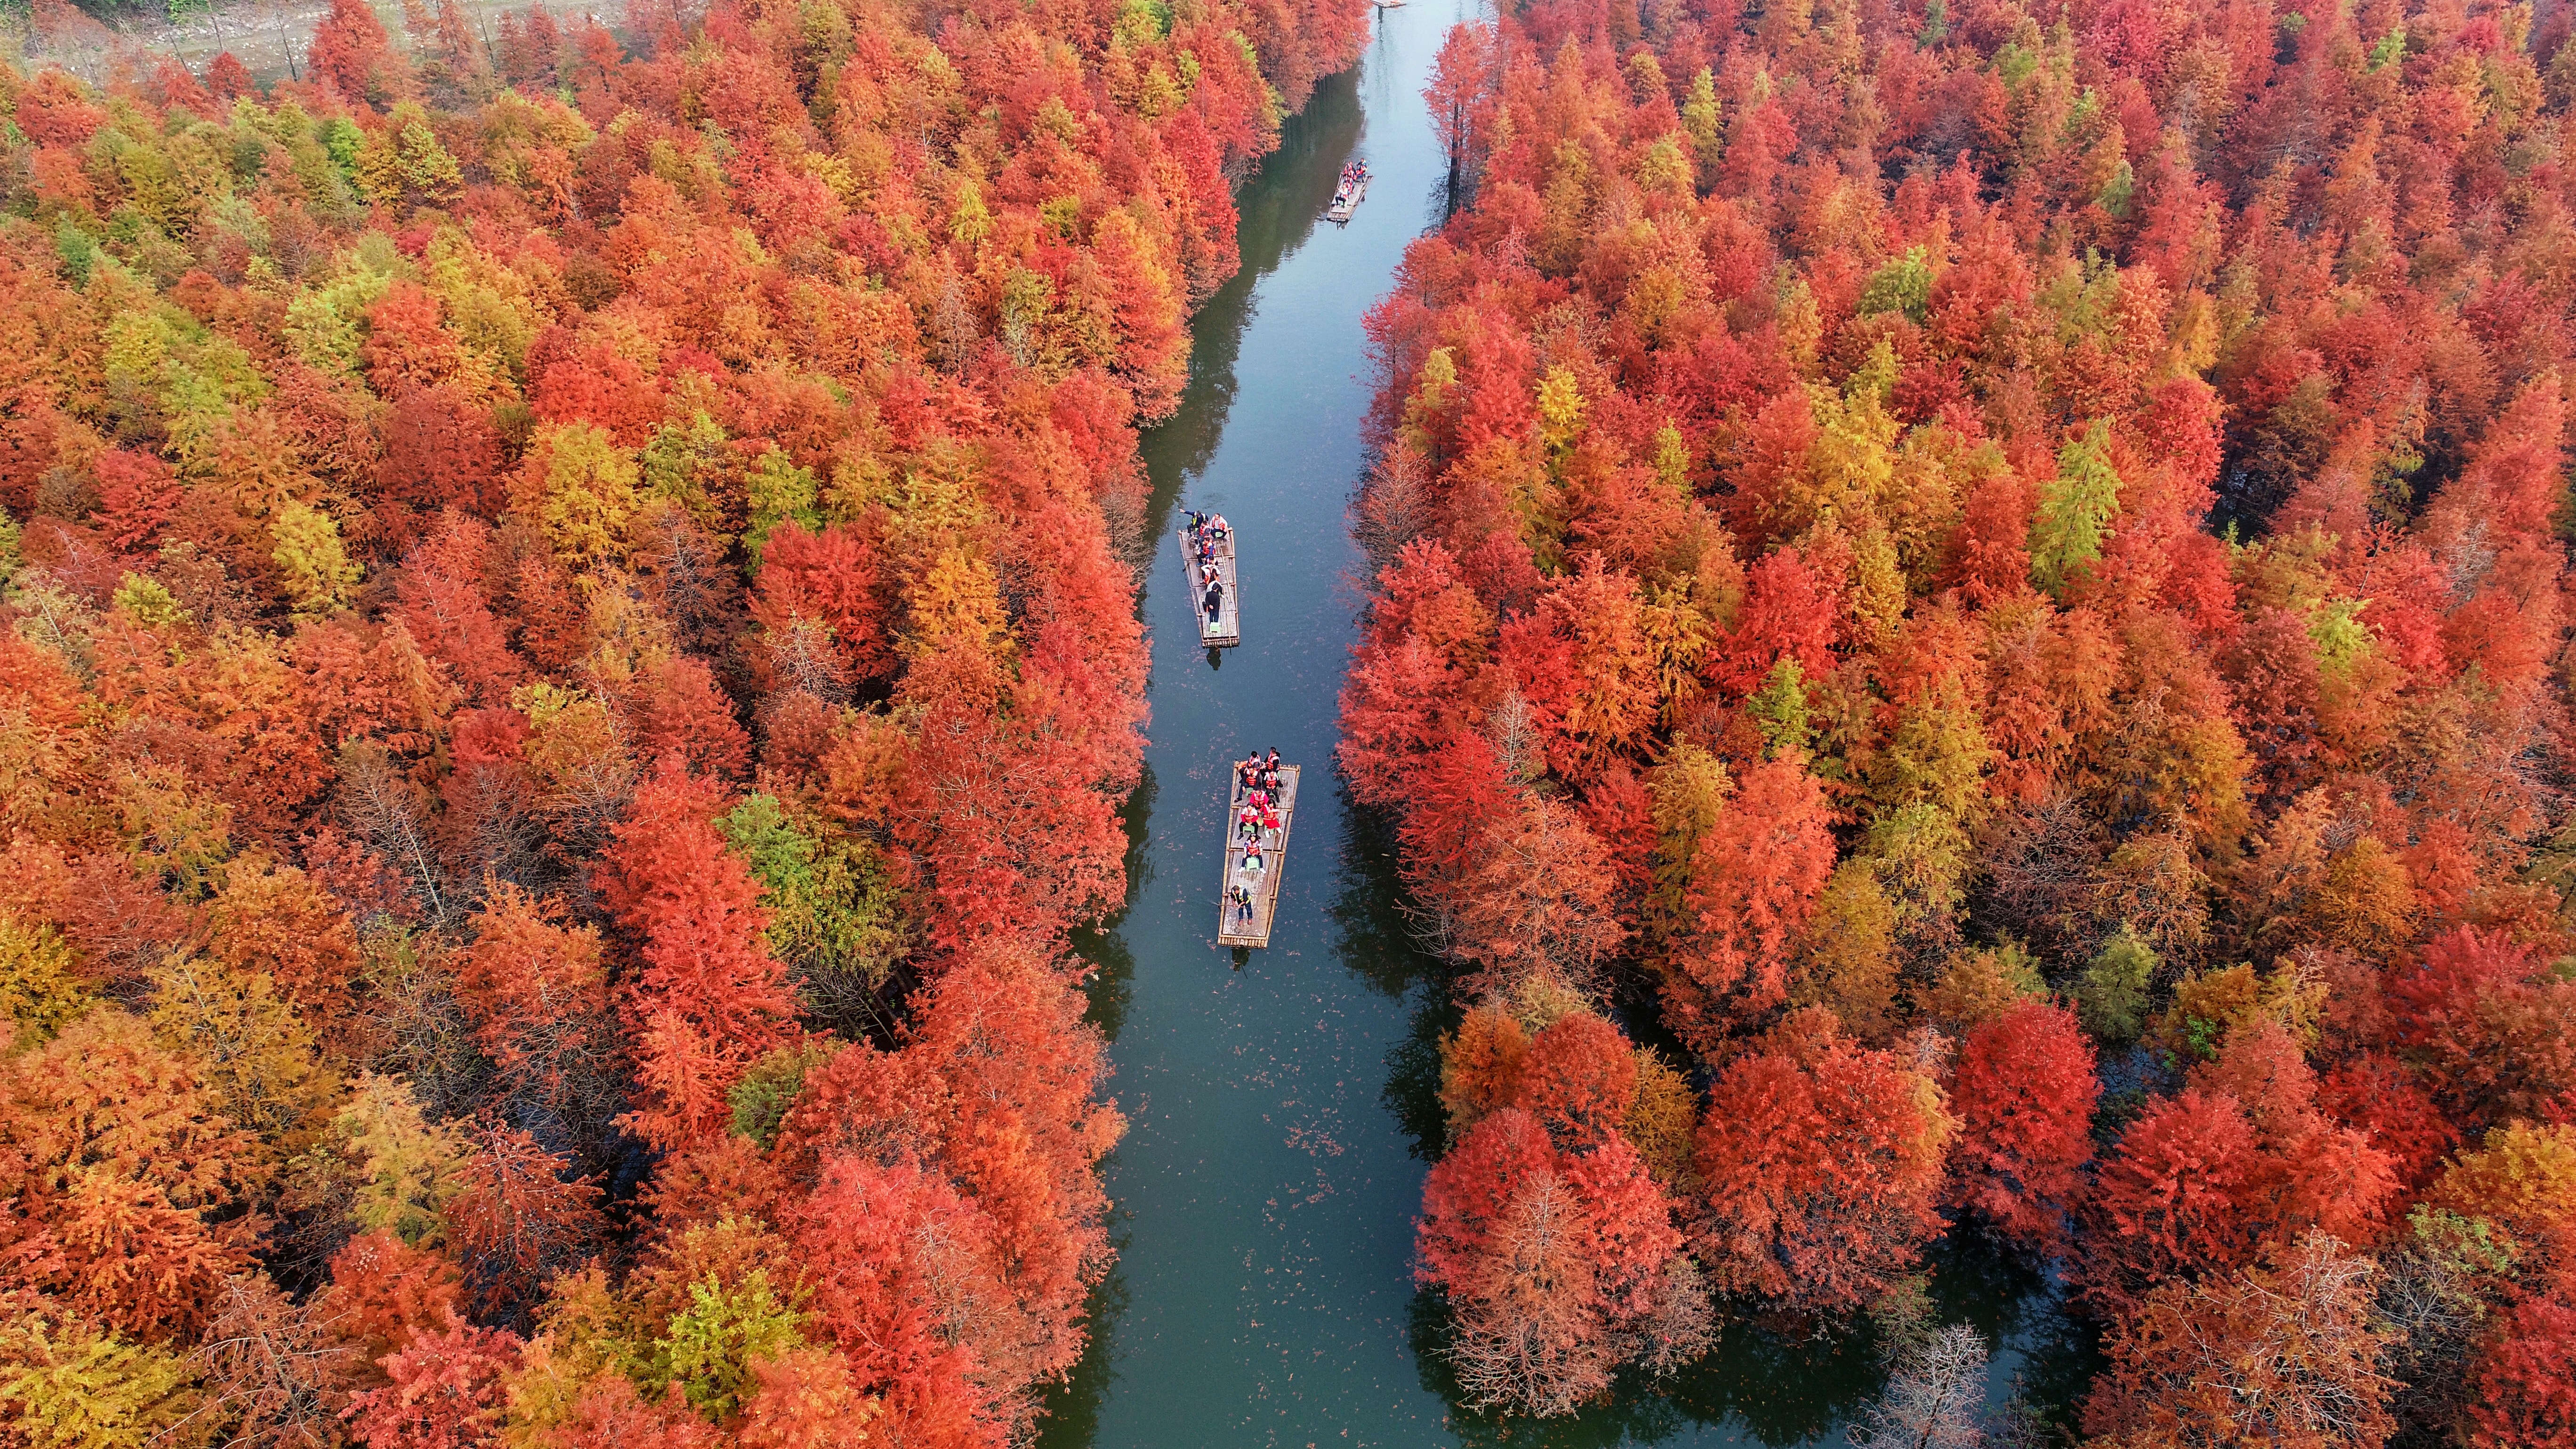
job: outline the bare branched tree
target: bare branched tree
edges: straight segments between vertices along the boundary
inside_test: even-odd
[[[2436,1443],[2459,1418],[2468,1398],[2467,1371],[2474,1342],[2491,1315],[2479,1287],[2486,1280],[2477,1269],[2509,1261],[2500,1254],[2480,1264],[2461,1252],[2432,1245],[2420,1231],[2416,1242],[2389,1255],[2372,1304],[2378,1321],[2390,1334],[2377,1365],[2395,1384],[2390,1403],[2403,1442]]]
[[[445,925],[450,911],[441,863],[429,833],[427,803],[420,788],[391,761],[383,747],[372,741],[356,741],[343,748],[339,762],[341,805],[353,828],[408,880],[432,924]]]
[[[2204,1284],[2165,1284],[2148,1294],[2136,1315],[2106,1345],[2112,1362],[2087,1419],[2111,1431],[2181,1436],[2191,1442],[2359,1446],[2381,1444],[2397,1424],[2387,1409],[2393,1383],[2379,1370],[2390,1332],[2374,1313],[2380,1267],[2323,1233],[2310,1232],[2274,1266],[2248,1270]]]
[[[765,631],[759,638],[772,669],[781,681],[836,706],[849,702],[851,675],[833,644],[830,627],[819,620],[797,618],[786,629]]]
[[[1985,1340],[1973,1327],[1953,1324],[1940,1330],[1902,1358],[1886,1389],[1847,1434],[1848,1443],[1863,1449],[1976,1449],[1987,1442],[1983,1426],[1989,1352]]]
[[[324,1449],[347,1442],[341,1420],[353,1372],[358,1368],[356,1347],[259,1275],[239,1275],[223,1280],[218,1311],[190,1361],[201,1376],[202,1392],[194,1412],[166,1435],[171,1441],[210,1442],[226,1449],[250,1445],[279,1446],[283,1449]]]
[[[1383,453],[1362,489],[1354,509],[1353,532],[1374,570],[1384,570],[1406,544],[1424,535],[1432,525],[1427,460],[1408,443],[1398,440]]]
[[[1453,922],[1452,950],[1477,969],[1463,984],[1469,991],[1510,994],[1536,979],[1584,992],[1598,992],[1603,964],[1619,946],[1624,933],[1608,906],[1609,874],[1605,850],[1564,805],[1553,800],[1528,796],[1512,818],[1485,832],[1458,897],[1461,905]]]
[[[1684,1254],[1676,1254],[1668,1263],[1654,1293],[1652,1309],[1636,1329],[1636,1363],[1658,1378],[1666,1376],[1704,1356],[1715,1342],[1715,1319],[1704,1276],[1694,1260]]]
[[[1545,773],[1546,765],[1538,722],[1524,697],[1515,689],[1507,689],[1488,715],[1486,728],[1496,755],[1507,778],[1519,783],[1534,782]]]
[[[1598,1329],[1595,1283],[1582,1209],[1571,1188],[1552,1174],[1541,1174],[1525,1185],[1497,1233],[1489,1280],[1457,1306],[1457,1329],[1448,1354],[1468,1399],[1477,1407],[1544,1417],[1569,1413],[1608,1386],[1616,1363],[1614,1347]]]

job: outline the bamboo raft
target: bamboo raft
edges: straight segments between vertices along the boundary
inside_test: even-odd
[[[1327,219],[1337,223],[1347,223],[1363,200],[1368,186],[1368,178],[1364,175],[1355,187],[1346,194],[1339,196],[1326,213]]]
[[[1244,792],[1238,775],[1233,775],[1229,801],[1221,827],[1221,868],[1218,943],[1227,946],[1267,947],[1273,926],[1284,863],[1284,852],[1293,818],[1301,768],[1282,764],[1276,806],[1280,826],[1263,837],[1264,869],[1257,874],[1243,873],[1234,834],[1236,818],[1242,808]],[[1252,897],[1249,920],[1235,915],[1227,897],[1238,882],[1248,887]]]
[[[1196,549],[1189,529],[1185,527],[1180,531],[1185,571],[1190,583],[1190,599],[1204,645],[1211,647],[1231,647],[1241,644],[1241,634],[1235,543],[1232,531],[1218,544],[1216,562],[1222,593],[1220,611],[1215,621],[1210,621],[1203,606]]]

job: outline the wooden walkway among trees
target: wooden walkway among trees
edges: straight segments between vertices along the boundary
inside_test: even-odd
[[[1235,829],[1245,796],[1239,773],[1229,769],[1233,782],[1222,825],[1219,944],[1230,946],[1267,946],[1271,934],[1301,768],[1282,764],[1274,808],[1279,822],[1276,829],[1265,833],[1262,840],[1263,868],[1257,872],[1245,872]],[[1232,893],[1237,883],[1246,887],[1251,897],[1248,920],[1233,904]]]

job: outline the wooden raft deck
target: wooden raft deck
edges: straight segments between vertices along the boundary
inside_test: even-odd
[[[1231,531],[1218,546],[1216,562],[1223,589],[1223,598],[1218,618],[1211,624],[1202,605],[1204,591],[1199,582],[1199,565],[1189,529],[1185,525],[1180,534],[1185,574],[1189,582],[1192,605],[1204,645],[1211,647],[1232,647],[1241,643],[1240,598],[1236,567],[1235,539]]]
[[[1277,807],[1280,825],[1263,839],[1265,868],[1257,874],[1242,873],[1240,853],[1234,845],[1235,820],[1243,804],[1239,776],[1234,779],[1221,831],[1221,868],[1218,941],[1220,945],[1266,947],[1272,931],[1284,864],[1284,856],[1298,790],[1300,767],[1281,765]],[[1232,915],[1226,898],[1238,882],[1246,885],[1252,893],[1251,918],[1248,922]]]
[[[1355,212],[1358,205],[1364,200],[1369,180],[1363,176],[1358,186],[1346,200],[1329,208],[1326,214],[1328,220],[1338,223],[1347,223]]]

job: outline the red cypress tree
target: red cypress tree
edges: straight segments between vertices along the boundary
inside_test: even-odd
[[[1416,1227],[1421,1280],[1442,1285],[1465,1285],[1474,1279],[1519,1185],[1536,1174],[1553,1171],[1555,1151],[1538,1119],[1516,1106],[1490,1113],[1437,1163],[1426,1178],[1422,1212]]]
[[[427,515],[451,507],[486,519],[498,517],[507,503],[501,477],[502,443],[487,414],[455,388],[435,383],[391,389],[395,402],[385,418],[383,454],[376,478],[383,498],[406,503]]]
[[[450,510],[407,555],[397,585],[397,612],[424,653],[443,664],[470,699],[491,708],[507,704],[511,689],[526,676],[527,663],[516,654],[484,588],[493,542],[491,530],[480,521]]]
[[[2277,1022],[2266,1019],[2236,1030],[2215,1061],[2193,1069],[2194,1083],[2230,1093],[2242,1106],[2255,1131],[2266,1166],[2257,1179],[2260,1197],[2249,1204],[2264,1222],[2269,1240],[2282,1243],[2313,1227],[2346,1242],[2369,1242],[2381,1227],[2396,1179],[2387,1154],[2370,1145],[2362,1133],[2329,1120],[2317,1107],[2316,1079],[2300,1045]]]
[[[445,1208],[448,1244],[464,1265],[480,1308],[491,1314],[527,1302],[551,1275],[582,1262],[603,1227],[596,1208],[599,1191],[586,1176],[569,1175],[568,1157],[546,1151],[524,1131],[488,1122],[473,1129],[474,1149],[461,1168],[459,1193]]]
[[[504,882],[486,899],[475,921],[475,942],[457,972],[452,990],[483,1048],[504,1071],[549,1073],[563,1070],[566,1054],[588,1048],[587,1033],[607,1005],[607,989],[598,934],[592,927],[562,924],[560,907]]]
[[[1935,1084],[1888,1052],[1862,1049],[1838,1032],[1829,1013],[1810,1007],[1726,1067],[1711,1092],[1693,1160],[1706,1186],[1707,1214],[1695,1237],[1700,1259],[1721,1291],[1760,1295],[1805,1308],[1839,1311],[1873,1300],[1944,1226],[1935,1209],[1951,1122]]]
[[[1436,885],[1451,903],[1453,949],[1479,969],[1468,983],[1471,989],[1507,994],[1534,980],[1586,985],[1625,935],[1612,907],[1613,876],[1602,843],[1563,804],[1532,795],[1484,801],[1473,818],[1470,862],[1464,875]]]
[[[1440,756],[1454,749],[1471,748],[1457,704],[1462,679],[1429,643],[1408,634],[1386,649],[1361,649],[1340,696],[1343,731],[1335,753],[1360,800],[1383,806],[1403,801],[1418,772],[1440,768]]]
[[[205,83],[207,89],[217,100],[228,103],[255,90],[255,82],[247,67],[228,50],[223,50],[210,62]]]
[[[353,1236],[330,1260],[330,1281],[318,1302],[339,1333],[363,1346],[370,1364],[411,1341],[415,1334],[435,1334],[444,1330],[460,1300],[461,1276],[454,1264],[437,1253],[407,1245],[388,1232]]]
[[[649,663],[635,678],[627,695],[639,753],[654,758],[677,758],[693,776],[738,780],[748,763],[750,738],[704,660],[682,654]]]
[[[391,46],[389,36],[367,0],[333,0],[328,12],[315,27],[307,61],[313,72],[350,102],[381,107],[408,92],[408,68]]]
[[[1570,1152],[1587,1151],[1615,1138],[1636,1092],[1636,1061],[1634,1051],[1613,1025],[1588,1012],[1577,1011],[1563,1016],[1536,1035],[1518,1066],[1516,1101],[1533,1115],[1560,1148]]]
[[[882,1397],[885,1432],[904,1441],[962,1448],[996,1441],[1011,1412],[995,1395],[971,1347],[942,1332],[930,1305],[934,1284],[945,1291],[1000,1295],[987,1263],[973,1250],[982,1230],[953,1191],[910,1165],[883,1167],[856,1157],[836,1158],[796,1209],[791,1232],[803,1264],[814,1326],[844,1355],[858,1384]]]
[[[1827,802],[1800,758],[1785,756],[1752,767],[1690,859],[1684,929],[1669,942],[1672,965],[1663,985],[1668,1015],[1675,1029],[1696,1051],[1714,1053],[1730,1027],[1761,1016],[1786,1000],[1788,960],[1816,895],[1832,872],[1835,854]]]
[[[2251,1265],[2268,1248],[2283,1246],[2311,1228],[2361,1239],[2375,1230],[2395,1181],[2386,1158],[2349,1130],[2328,1122],[2315,1110],[2313,1077],[2281,1029],[2267,1022],[2243,1032],[2177,1096],[2154,1105],[2131,1126],[2102,1172],[2087,1221],[2094,1238],[2086,1271],[2089,1293],[2114,1309],[2126,1309],[2151,1285],[2178,1278],[2193,1280]]]
[[[1450,1356],[1471,1399],[1482,1405],[1542,1414],[1561,1413],[1604,1389],[1620,1363],[1643,1346],[1633,1330],[1660,1308],[1657,1292],[1682,1241],[1672,1224],[1670,1204],[1632,1148],[1613,1134],[1585,1150],[1559,1153],[1536,1118],[1518,1108],[1505,1108],[1483,1119],[1431,1172],[1416,1236],[1421,1279],[1444,1288],[1457,1321]]]
[[[1954,1199],[2005,1237],[2044,1251],[2059,1250],[2066,1242],[2067,1217],[2083,1190],[2082,1170],[2091,1159],[2090,1121],[2099,1093],[2092,1048],[2066,1007],[2026,999],[1970,1032],[1961,1046],[1952,1076],[1951,1100],[1961,1125],[1953,1155]]]
[[[1794,660],[1809,677],[1830,673],[1834,664],[1832,652],[1840,637],[1839,621],[1843,611],[1838,588],[1794,548],[1783,548],[1761,559],[1747,570],[1744,604],[1733,629],[1713,648],[1707,670],[1713,684],[1737,699],[1759,687],[1782,659]]]
[[[602,900],[636,944],[643,967],[626,994],[623,1009],[639,1041],[639,1072],[647,1091],[627,1119],[631,1130],[657,1148],[674,1149],[722,1131],[732,1115],[725,1096],[747,1065],[793,1033],[794,1000],[763,935],[767,916],[758,903],[761,888],[711,823],[721,801],[713,784],[690,777],[675,757],[665,756],[637,793],[595,875]]]
[[[2415,963],[2393,969],[2385,987],[2396,1043],[2419,1062],[2426,1087],[2460,1125],[2476,1131],[2517,1117],[2547,1119],[2564,1115],[2576,1086],[2576,1038],[2563,1026],[2576,999],[2576,984],[2546,977],[2534,953],[2501,932],[2470,927],[2445,932],[2426,944]]]
[[[2376,1367],[2385,1339],[2372,1322],[2374,1265],[2319,1233],[2284,1251],[2278,1265],[2220,1276],[2205,1284],[2170,1283],[2151,1292],[2134,1315],[2119,1323],[2106,1346],[2111,1365],[2084,1408],[2086,1429],[2122,1444],[2165,1445],[2235,1443],[2314,1447],[2381,1443],[2395,1426],[2387,1407],[2394,1385]]]
[[[816,621],[830,629],[834,652],[852,679],[881,677],[894,663],[888,632],[880,560],[865,536],[848,525],[834,524],[813,535],[791,520],[773,530],[763,545],[755,616],[772,636],[787,636],[800,621]]]
[[[100,484],[103,531],[108,541],[119,548],[134,548],[152,540],[183,498],[183,488],[171,467],[159,457],[123,449],[103,451],[92,465]]]
[[[506,1401],[504,1376],[518,1365],[520,1341],[508,1331],[476,1327],[450,1311],[443,1329],[417,1332],[408,1342],[380,1362],[391,1383],[354,1397],[349,1410],[352,1432],[369,1449],[466,1449],[488,1443],[501,1423]]]
[[[2521,1294],[2504,1316],[2471,1372],[2473,1389],[2469,1399],[2467,1442],[2477,1449],[2568,1449],[2576,1444],[2576,1309],[2564,1296]]]

